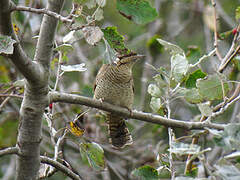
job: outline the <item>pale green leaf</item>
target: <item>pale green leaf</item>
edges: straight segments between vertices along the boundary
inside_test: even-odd
[[[155,84],[150,84],[148,87],[148,93],[152,96],[157,97],[161,97],[161,91],[157,85]]]
[[[104,54],[103,64],[110,64],[117,58],[116,55],[116,51],[112,48],[110,46],[108,42],[105,38],[103,38],[106,48]]]
[[[216,74],[212,75],[210,75],[205,79],[198,79],[196,85],[200,95],[206,100],[218,100],[223,99],[223,89],[225,94],[229,91],[229,87],[228,84],[225,79],[220,79],[220,77]],[[223,88],[222,86],[221,80],[223,83]]]
[[[106,1],[108,0],[96,0],[97,4],[101,7],[104,7],[106,5]]]
[[[81,155],[83,158],[87,158],[89,164],[94,170],[99,171],[105,170],[106,165],[105,164],[104,156],[104,152],[102,148],[99,144],[92,142],[94,143],[81,143],[80,146],[80,151]]]
[[[172,145],[171,149],[168,150],[172,152],[170,153],[173,153],[183,155],[194,154],[198,154],[200,151],[201,147],[195,144],[187,144],[179,142],[173,142],[171,143]]]
[[[213,112],[209,104],[209,102],[204,102],[206,103],[197,104],[200,111],[203,116],[207,116],[207,117],[212,115]]]
[[[173,80],[177,81],[178,82],[182,82],[182,81],[186,74],[188,70],[189,65],[187,59],[183,56],[179,54],[174,54],[176,55],[172,55],[171,60],[171,73]]]
[[[14,47],[13,45],[17,42],[9,36],[0,35],[0,54],[13,54]]]
[[[70,65],[61,65],[61,70],[65,72],[70,72],[75,71],[82,72],[87,70],[84,66],[86,65],[83,63],[80,64]]]
[[[16,87],[22,87],[20,88],[24,87],[25,83],[25,79],[20,79],[22,80],[18,80],[13,83],[13,86]]]
[[[190,103],[195,104],[203,102],[204,99],[201,97],[197,89],[195,88],[191,88],[193,89],[184,89],[182,90],[184,95],[184,97],[186,100],[187,101]]]
[[[173,55],[179,54],[183,56],[184,57],[185,57],[185,53],[184,52],[180,47],[176,45],[166,41],[158,38],[157,41],[164,46],[165,49],[170,51],[170,54]]]
[[[85,3],[85,4],[88,8],[89,9],[95,8],[96,6],[96,0],[87,0]]]
[[[102,20],[104,18],[103,15],[103,10],[104,9],[98,8],[95,13],[95,19],[98,21]]]
[[[240,178],[240,173],[239,169],[232,165],[225,165],[219,166],[221,165],[216,165],[215,168],[217,169],[215,173],[223,180],[239,180]]]
[[[150,102],[150,106],[151,108],[155,113],[159,111],[161,107],[161,99],[160,98],[152,97]]]

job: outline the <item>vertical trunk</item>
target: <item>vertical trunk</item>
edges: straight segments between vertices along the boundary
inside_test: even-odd
[[[17,146],[19,146],[20,152],[17,161],[17,180],[30,179],[35,179],[38,177],[38,173],[40,164],[40,152],[41,132],[41,128],[42,116],[44,109],[48,103],[48,88],[47,83],[41,86],[31,85],[27,83],[25,87],[24,99],[23,100],[20,112],[19,133],[18,135]]]

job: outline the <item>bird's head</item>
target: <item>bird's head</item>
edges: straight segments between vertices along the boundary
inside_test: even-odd
[[[121,59],[119,58],[115,61],[115,65],[120,66],[125,66],[129,68],[132,68],[133,66],[136,62],[137,61],[140,59],[141,59],[146,56],[142,55],[132,55],[130,56],[122,57]]]

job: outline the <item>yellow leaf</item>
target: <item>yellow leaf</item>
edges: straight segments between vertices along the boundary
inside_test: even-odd
[[[72,121],[68,124],[70,124],[70,130],[73,135],[80,137],[84,134],[85,129],[82,127],[81,127],[76,123]]]
[[[13,23],[13,28],[15,33],[18,34],[20,30],[18,26],[17,25]]]

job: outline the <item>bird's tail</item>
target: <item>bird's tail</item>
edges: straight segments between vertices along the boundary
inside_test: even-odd
[[[111,113],[107,115],[108,133],[109,137],[109,141],[114,147],[119,148],[123,148],[127,145],[131,145],[133,142],[132,137],[129,131],[125,122],[124,118],[118,115],[116,115]]]

